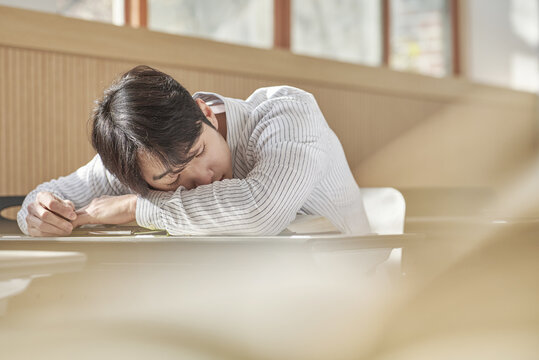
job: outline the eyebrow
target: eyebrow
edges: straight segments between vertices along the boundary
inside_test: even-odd
[[[170,169],[161,174],[156,176],[153,176],[153,180],[159,180],[161,179],[168,174],[172,172],[172,169]]]
[[[162,178],[170,173],[174,172],[175,173],[181,173],[179,172],[183,171],[184,167],[183,167],[178,170],[174,170],[170,169],[167,170],[163,173],[162,174],[153,176],[152,178],[154,181],[162,179]],[[204,144],[202,144],[197,150],[196,154],[200,153],[200,149],[202,148],[202,149],[204,148]],[[189,161],[196,156],[197,155],[193,156],[192,156]]]

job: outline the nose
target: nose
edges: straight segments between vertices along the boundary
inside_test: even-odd
[[[213,179],[214,173],[211,169],[207,168],[201,168],[199,169],[192,169],[193,171],[192,176],[193,174],[193,178],[192,178],[194,186],[192,187],[196,187],[212,183]]]

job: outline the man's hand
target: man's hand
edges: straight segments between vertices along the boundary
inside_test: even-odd
[[[77,217],[74,205],[70,200],[63,200],[58,198],[50,192],[39,192],[34,202],[27,206],[28,214],[26,218],[28,229],[28,233],[32,236],[63,236],[71,234],[74,227],[72,223]]]
[[[92,200],[90,204],[76,211],[77,218],[72,222],[74,228],[85,224],[122,224],[135,221],[136,217],[136,204],[137,196],[132,194],[127,195],[117,196],[103,196]]]

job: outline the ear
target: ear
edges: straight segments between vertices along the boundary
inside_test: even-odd
[[[218,129],[218,123],[217,119],[215,115],[211,109],[202,99],[199,98],[195,99],[195,100],[197,104],[200,108],[205,116],[212,124],[215,128],[216,129]]]

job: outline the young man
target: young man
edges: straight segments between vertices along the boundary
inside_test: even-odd
[[[142,227],[165,229],[171,234],[234,234],[267,235],[278,234],[299,214],[323,215],[344,233],[369,233],[369,226],[359,189],[350,171],[340,142],[325,120],[313,96],[305,91],[286,86],[257,89],[247,100],[233,99],[210,93],[196,93],[193,97],[173,78],[147,66],[138,66],[126,73],[106,91],[93,114],[92,143],[98,154],[87,164],[72,174],[40,185],[27,196],[17,219],[22,232],[35,236],[69,235],[75,227],[85,224],[119,224],[135,221]]]

